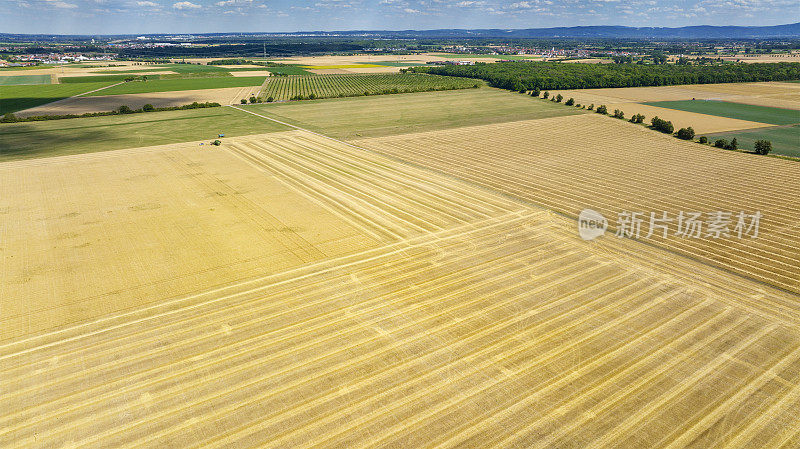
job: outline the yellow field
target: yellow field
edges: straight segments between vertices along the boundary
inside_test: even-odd
[[[655,235],[650,240],[666,248],[795,292],[800,292],[800,208],[796,207],[800,176],[796,163],[700,147],[696,144],[675,139],[620,120],[614,120],[595,114],[581,115],[421,133],[354,141],[359,145],[457,176],[575,217],[585,208],[597,210],[610,220],[625,211],[660,214],[666,210],[674,219],[679,212],[761,212],[760,235],[755,239],[688,239]]]
[[[798,231],[782,226],[797,215],[798,171],[786,161],[694,148],[686,144],[632,125],[625,140],[615,137],[623,123],[593,114],[372,139],[357,144],[392,154],[392,158],[302,130],[227,139],[221,147],[175,145],[0,164],[1,245],[0,447],[543,447],[665,447],[794,448],[800,441],[800,325],[798,296],[641,242],[604,237],[588,243],[579,238],[574,221],[531,203],[569,211],[573,203],[602,208],[627,204],[652,208],[677,205],[761,208],[764,246],[743,245],[742,252],[763,254],[782,238],[791,246]],[[781,179],[765,189],[750,185],[756,179]],[[698,194],[704,183],[728,186]],[[632,141],[630,148],[614,148],[611,142]],[[598,175],[620,183],[596,184]],[[483,159],[491,155],[495,165],[489,171]],[[581,186],[594,186],[596,196],[589,196]],[[623,152],[630,160],[614,166]],[[552,193],[553,203],[537,200]]]

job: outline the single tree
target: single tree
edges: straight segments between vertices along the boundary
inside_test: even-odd
[[[574,105],[575,101],[574,102],[574,98],[569,98],[565,103],[565,105],[570,106]]]
[[[692,127],[686,127],[688,128],[683,128],[679,129],[676,135],[679,139],[686,140],[691,140],[695,137],[695,132]]]
[[[707,144],[708,142],[708,138],[705,136],[701,136],[699,139],[699,143],[703,144]]]
[[[146,112],[153,112],[155,109],[153,105],[151,104],[145,104],[142,108],[143,111]]]
[[[556,102],[561,102],[563,100],[563,96],[560,94],[559,93],[556,97]]]
[[[767,140],[757,140],[754,144],[754,149],[756,154],[765,155],[769,154],[772,149],[771,145],[771,141]]]
[[[718,139],[714,142],[714,146],[718,148],[727,148],[728,146],[728,141],[725,139]]]

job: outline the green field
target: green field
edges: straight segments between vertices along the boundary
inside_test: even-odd
[[[665,108],[704,114],[778,125],[800,123],[800,111],[794,110],[737,103],[713,100],[684,100],[680,101],[670,101],[648,102],[643,104]]]
[[[788,126],[772,127],[712,134],[708,135],[709,140],[712,142],[717,139],[722,138],[729,141],[736,137],[739,148],[751,151],[756,140],[769,140],[772,144],[772,154],[776,154],[800,158],[800,125]]]
[[[108,82],[97,82],[95,83],[65,84],[5,86],[0,86],[0,115],[11,112],[15,112],[41,105],[97,89],[113,84]]]
[[[248,110],[340,139],[353,139],[363,137],[374,137],[440,129],[579,114],[587,111],[535,100],[528,96],[490,88],[415,93],[398,95],[358,97],[271,104],[265,104],[246,106]]]
[[[134,74],[142,72],[157,71],[172,71],[178,73],[192,73],[215,72],[228,72],[231,70],[226,68],[210,65],[188,64],[154,64],[152,65],[134,66],[131,69],[123,71],[117,70],[107,70],[97,71],[97,73],[112,74]]]
[[[39,69],[50,68],[55,67],[52,65],[40,65],[36,66],[14,67],[0,67],[0,72],[3,71],[7,71],[28,70],[34,70]]]
[[[108,75],[86,76],[78,76],[60,77],[59,82],[63,84],[85,83],[94,82],[120,82],[132,75]],[[152,80],[159,79],[161,75],[147,75],[148,80]]]
[[[51,84],[51,75],[19,75],[17,76],[0,76],[0,86],[17,85],[34,85]]]
[[[269,77],[262,91],[262,98],[272,97],[276,101],[282,101],[298,99],[347,97],[393,93],[403,93],[472,88],[481,86],[483,82],[464,78],[445,77],[417,74],[389,74],[351,75],[320,75],[296,77]]]
[[[227,137],[286,130],[288,128],[270,121],[226,107],[134,114],[128,115],[5,124],[0,124],[0,162],[12,160],[94,152],[179,142],[213,139],[220,133],[224,133]]]
[[[97,96],[159,92],[192,90],[203,89],[213,89],[235,87],[260,86],[266,77],[212,77],[207,78],[167,79],[161,79],[149,81],[135,81],[121,84],[89,95],[92,96]]]

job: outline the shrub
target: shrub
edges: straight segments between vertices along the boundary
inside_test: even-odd
[[[155,111],[155,109],[153,105],[151,104],[145,104],[142,108],[143,111],[146,112],[151,112]]]
[[[539,96],[541,92],[539,88],[534,88],[531,92],[531,94],[530,95],[535,97],[539,97]]]
[[[736,138],[733,138],[726,148],[726,149],[731,150],[738,150],[738,142]]]
[[[257,100],[255,96],[251,96],[249,99],[249,101],[251,104],[256,103]]]
[[[549,97],[549,92],[547,91],[545,91],[543,95],[543,98],[546,99]]]
[[[16,116],[12,113],[6,113],[0,120],[0,122],[5,123],[12,123],[17,121],[18,120]]]
[[[601,105],[597,108],[596,112],[600,114],[607,114],[607,108],[605,105]]]
[[[707,144],[708,142],[708,138],[705,136],[701,136],[699,139],[699,143],[703,144]]]
[[[718,148],[727,148],[728,146],[728,141],[725,139],[718,139],[714,142],[714,146]]]
[[[564,104],[568,106],[571,106],[575,104],[575,99],[571,97],[569,97],[571,98],[564,103]]]
[[[563,100],[563,96],[560,94],[559,93],[556,97],[556,102],[561,102]]]
[[[594,104],[590,104],[587,109],[589,110],[593,110],[594,108]]]
[[[618,109],[615,109],[613,115],[613,117],[621,119],[624,119],[624,112]]]
[[[651,121],[653,129],[667,134],[672,134],[674,131],[674,127],[671,121],[667,121],[660,118],[656,116]]]
[[[240,101],[241,104],[247,104],[247,100],[243,98]]]
[[[266,101],[269,103],[274,102],[274,98],[271,96],[269,97],[268,97]]]
[[[221,141],[219,140],[214,140],[212,143],[212,145],[218,146],[221,145]]]
[[[134,112],[131,108],[126,105],[123,105],[118,107],[117,112],[120,114],[129,114]]]
[[[688,127],[679,129],[675,136],[683,140],[691,140],[695,137],[695,132],[692,127]]]
[[[632,123],[643,123],[645,116],[641,114],[634,114],[629,121]]]
[[[771,145],[771,141],[767,140],[757,140],[754,144],[754,150],[756,154],[765,155],[769,154],[772,150]]]

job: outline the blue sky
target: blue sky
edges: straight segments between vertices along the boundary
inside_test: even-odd
[[[130,33],[190,33],[244,31],[280,32],[289,31],[373,29],[387,30],[451,28],[526,28],[586,25],[668,26],[703,25],[774,25],[800,21],[800,3],[796,0],[539,0],[511,1],[487,0],[327,0],[294,1],[274,0],[0,0],[0,32],[23,33],[101,34]]]

